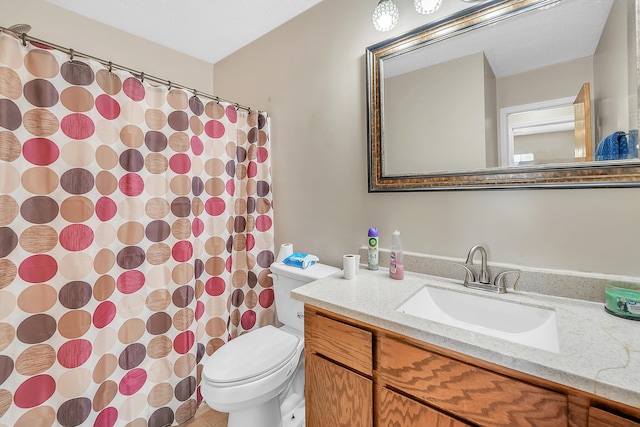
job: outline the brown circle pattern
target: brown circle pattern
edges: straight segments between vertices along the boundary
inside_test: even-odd
[[[273,251],[269,141],[269,121],[264,113],[239,111],[232,104],[206,100],[183,90],[152,87],[125,73],[112,72],[89,60],[73,60],[53,50],[21,45],[20,41],[0,32],[0,228],[0,290],[3,303],[0,331],[0,424],[26,427],[31,425],[156,427],[189,421],[200,402],[199,383],[207,358],[230,338],[275,320],[274,307],[259,304],[261,292],[271,293],[271,281],[259,282],[256,278],[266,276]]]

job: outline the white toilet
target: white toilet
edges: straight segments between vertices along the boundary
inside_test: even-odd
[[[315,264],[305,269],[288,266],[282,263],[273,263],[271,267],[277,316],[283,327],[265,326],[235,338],[218,349],[206,362],[202,374],[201,393],[205,402],[216,411],[229,413],[228,427],[300,427],[305,425],[304,384],[304,366],[303,303],[292,299],[290,293],[292,289],[336,273],[340,269],[322,264]]]

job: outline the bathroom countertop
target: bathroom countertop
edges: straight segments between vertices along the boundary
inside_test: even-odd
[[[388,330],[435,345],[629,405],[640,408],[640,322],[620,318],[606,313],[602,303],[513,291],[500,295],[485,291],[468,289],[450,279],[407,272],[403,281],[389,279],[387,268],[371,271],[361,267],[355,280],[345,280],[340,273],[294,289],[291,294],[294,299]],[[555,309],[561,352],[556,353],[515,343],[402,313],[395,309],[430,281],[437,286],[488,297],[539,305]]]

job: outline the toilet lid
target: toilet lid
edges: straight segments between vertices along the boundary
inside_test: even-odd
[[[267,325],[251,332],[237,337],[221,347],[211,356],[205,365],[203,372],[203,376],[207,381],[215,383],[225,383],[240,382],[246,379],[260,377],[283,366],[294,356],[300,339],[273,326]]]
[[[340,269],[328,265],[317,263],[310,266],[304,269],[298,267],[290,266],[280,262],[275,262],[270,265],[270,270],[274,273],[289,277],[298,280],[305,282],[309,282],[325,278],[338,272]]]

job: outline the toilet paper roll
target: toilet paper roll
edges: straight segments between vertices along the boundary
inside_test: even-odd
[[[287,257],[292,254],[293,254],[293,244],[291,243],[285,243],[281,245],[277,255],[275,262],[281,262]]]
[[[360,265],[360,255],[358,254],[347,254],[345,255],[352,256],[355,258],[355,274],[357,275],[359,271]]]
[[[358,268],[357,257],[352,254],[347,254],[343,256],[343,266],[344,278],[348,280],[354,280],[357,273]]]

